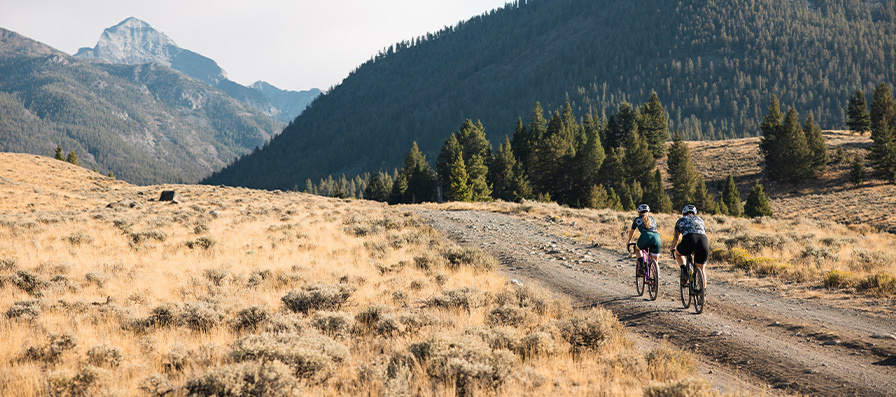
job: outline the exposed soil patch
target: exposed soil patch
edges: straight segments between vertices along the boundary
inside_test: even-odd
[[[491,253],[500,261],[507,276],[525,283],[534,282],[570,297],[578,307],[600,305],[613,311],[632,333],[643,339],[639,343],[654,343],[665,340],[698,355],[703,363],[700,372],[728,391],[753,391],[767,389],[787,394],[832,395],[891,395],[896,388],[896,326],[891,313],[874,313],[835,306],[822,301],[810,302],[786,297],[775,291],[748,287],[714,276],[710,266],[706,310],[700,316],[682,308],[678,292],[677,267],[668,257],[660,261],[660,296],[655,302],[635,295],[633,260],[618,252],[592,246],[556,235],[543,226],[511,216],[485,212],[424,210],[418,212],[437,230],[463,245],[478,247]]]

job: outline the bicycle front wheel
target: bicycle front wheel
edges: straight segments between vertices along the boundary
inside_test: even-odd
[[[682,283],[680,281],[680,295],[683,306],[686,309],[690,308],[691,298],[690,290],[689,286],[689,282],[686,281]],[[687,274],[687,270],[683,269],[681,272],[680,279],[688,280]]]
[[[705,287],[703,277],[703,272],[699,268],[695,268],[695,281],[696,289],[695,293],[694,302],[695,312],[698,314],[702,313],[704,309],[705,297]]]
[[[648,266],[647,273],[647,281],[645,283],[649,293],[649,297],[651,301],[656,300],[658,295],[658,269],[656,260],[651,259]]]
[[[638,296],[642,296],[644,292],[645,288],[645,284],[644,271],[641,264],[639,262],[636,266],[636,272],[635,279],[636,289]]]

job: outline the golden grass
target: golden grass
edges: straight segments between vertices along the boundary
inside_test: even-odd
[[[579,311],[537,286],[516,287],[493,271],[494,260],[478,251],[452,246],[410,212],[371,202],[336,200],[307,195],[209,186],[131,186],[55,160],[33,156],[3,154],[5,169],[0,169],[0,325],[0,396],[68,395],[209,395],[229,388],[235,394],[311,395],[456,394],[479,392],[502,395],[638,395],[650,381],[646,358],[633,347],[615,316],[600,309]],[[176,189],[183,199],[179,205],[155,201],[161,190]],[[307,313],[288,310],[283,298],[291,295],[310,305]],[[664,382],[681,381],[694,375],[692,369],[662,376]]]

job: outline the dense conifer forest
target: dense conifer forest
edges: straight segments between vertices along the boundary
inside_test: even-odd
[[[306,180],[342,174],[355,175],[398,167],[411,143],[416,141],[422,154],[433,160],[461,119],[480,120],[495,147],[514,132],[519,115],[527,113],[537,100],[547,109],[559,109],[568,101],[577,114],[591,113],[606,119],[624,104],[644,101],[654,90],[664,105],[669,129],[681,132],[683,139],[720,139],[761,135],[760,125],[771,95],[814,117],[813,123],[824,129],[844,127],[847,102],[855,91],[871,92],[879,81],[894,81],[896,71],[896,6],[893,1],[826,0],[781,2],[772,0],[697,1],[689,2],[602,0],[535,0],[515,3],[437,32],[392,45],[355,70],[343,82],[317,99],[310,108],[271,143],[209,178],[205,182],[266,188],[301,189]]]

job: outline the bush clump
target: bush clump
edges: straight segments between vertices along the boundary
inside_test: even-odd
[[[835,269],[825,273],[823,277],[823,287],[830,289],[840,289],[853,287],[855,283],[855,278],[851,272]]]
[[[316,312],[311,321],[311,325],[322,333],[331,337],[347,335],[354,325],[354,320],[349,314],[342,312]]]
[[[207,331],[211,329],[221,322],[226,315],[220,308],[215,305],[203,302],[193,302],[185,304],[183,309],[180,313],[179,320],[189,328],[198,331]]]
[[[258,326],[268,320],[271,316],[270,310],[262,306],[250,306],[239,311],[236,316],[233,322],[233,328],[239,331],[248,329],[252,330],[256,330]]]
[[[193,249],[202,249],[207,250],[214,246],[217,242],[213,239],[209,237],[200,237],[193,241],[188,241],[185,243],[188,248]]]
[[[667,383],[644,386],[644,397],[679,397],[702,396],[719,396],[720,393],[712,389],[712,385],[706,380],[698,378],[689,378],[681,380]]]
[[[301,289],[292,291],[281,299],[289,310],[302,313],[307,314],[312,310],[330,310],[339,309],[347,300],[353,292],[353,288],[344,285],[322,284],[310,284],[302,287]]]
[[[449,309],[456,309],[460,308],[468,310],[479,307],[487,303],[485,297],[478,290],[468,287],[465,287],[457,289],[446,291],[443,295],[433,297],[426,301],[427,306],[444,308]]]
[[[78,371],[73,374],[67,371],[59,371],[51,373],[47,377],[50,395],[55,396],[85,396],[94,395],[101,385],[102,380],[108,378],[108,373],[102,369],[87,365],[83,365]]]
[[[595,350],[608,341],[615,339],[621,339],[625,338],[625,332],[622,326],[613,313],[608,310],[601,308],[594,308],[588,311],[574,314],[566,319],[560,321],[559,326],[561,335],[565,340],[571,344],[574,352],[585,350]]]
[[[650,374],[652,379],[662,382],[677,381],[686,377],[694,374],[696,370],[696,363],[694,357],[690,354],[682,350],[677,349],[668,345],[661,345],[648,352],[646,356],[648,373]]]
[[[545,290],[535,288],[528,285],[523,286],[514,286],[497,294],[494,302],[498,305],[510,305],[530,309],[539,315],[543,315],[547,313],[550,307],[560,304],[553,300],[549,292]]]
[[[278,360],[289,366],[296,377],[324,380],[334,373],[338,364],[342,363],[349,355],[349,351],[347,347],[325,336],[311,332],[307,332],[303,334],[273,334],[249,335],[238,340],[234,343],[230,356],[237,361],[261,360],[265,361]]]
[[[491,349],[504,349],[513,351],[517,349],[520,338],[519,331],[511,327],[500,327],[473,326],[465,329],[465,335],[473,335],[478,337],[488,344]]]
[[[209,370],[197,377],[189,380],[186,385],[186,389],[189,395],[196,396],[296,396],[302,395],[300,382],[293,374],[289,366],[277,360],[259,362],[255,361],[217,367]]]
[[[106,344],[101,344],[95,346],[88,350],[87,354],[89,363],[98,367],[116,367],[121,363],[122,357],[122,353],[120,348]]]
[[[48,285],[47,281],[38,275],[26,270],[18,270],[11,276],[11,282],[20,289],[30,295],[35,296],[39,295],[41,290]]]
[[[558,353],[558,348],[553,336],[546,332],[534,332],[520,338],[516,351],[525,359],[541,356],[550,356]]]
[[[442,254],[447,261],[447,265],[449,269],[456,270],[462,267],[468,267],[475,271],[486,272],[491,271],[497,267],[498,263],[492,256],[477,248],[464,248],[453,246],[444,250]]]
[[[139,389],[151,396],[160,397],[164,396],[175,391],[174,387],[168,378],[168,377],[163,374],[154,373],[150,375],[141,381],[139,385]]]
[[[391,308],[384,305],[372,305],[355,315],[356,329],[357,333],[364,333],[373,332],[379,335],[386,336],[392,336],[403,332],[403,327],[397,318],[391,312]]]
[[[525,324],[531,317],[533,313],[527,309],[511,305],[502,305],[491,309],[487,315],[486,321],[489,325],[498,326],[519,326]]]
[[[42,311],[40,300],[25,300],[21,301],[16,301],[6,312],[6,316],[11,319],[19,319],[31,321],[39,317]]]
[[[469,335],[460,336],[441,334],[436,334],[429,337],[426,341],[414,344],[410,348],[415,357],[426,364],[425,368],[428,375],[439,381],[444,382],[454,381],[459,395],[466,395],[472,394],[476,387],[489,388],[493,389],[501,385],[513,371],[518,361],[514,354],[506,350],[492,350],[480,337]]]
[[[40,361],[48,363],[54,363],[58,361],[60,356],[66,351],[74,349],[77,344],[77,339],[70,333],[67,332],[62,334],[50,334],[46,345],[42,346],[33,346],[26,349],[23,358],[27,360]]]
[[[870,275],[860,280],[856,285],[856,290],[860,292],[877,294],[883,296],[888,296],[896,294],[896,278],[891,274],[884,272],[878,272],[878,273]]]

